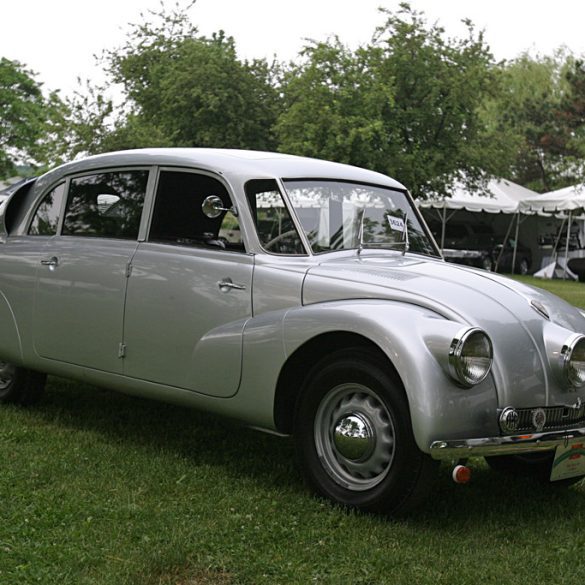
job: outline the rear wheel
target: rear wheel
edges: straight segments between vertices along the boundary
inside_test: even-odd
[[[46,380],[46,375],[30,370],[18,367],[11,363],[0,361],[0,403],[11,403],[23,405],[30,405],[38,402],[42,397]]]
[[[407,400],[401,383],[367,352],[357,349],[337,352],[317,365],[308,376],[298,403],[295,421],[295,437],[298,457],[308,483],[316,492],[338,503],[370,511],[405,512],[421,501],[430,489],[438,463],[420,451],[415,444]]]

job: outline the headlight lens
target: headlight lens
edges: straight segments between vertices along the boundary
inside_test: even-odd
[[[562,348],[561,355],[563,371],[564,376],[568,383],[577,388],[581,387],[585,385],[585,336],[581,335],[576,335],[569,338]]]
[[[471,328],[463,331],[454,338],[451,344],[449,352],[449,364],[450,372],[453,378],[462,385],[466,387],[471,387],[483,381],[489,373],[492,364],[493,356],[492,344],[490,339],[484,331],[478,328]]]

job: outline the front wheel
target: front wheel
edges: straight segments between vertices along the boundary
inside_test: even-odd
[[[46,375],[30,370],[18,367],[11,363],[0,361],[0,403],[10,403],[24,405],[31,405],[37,403],[42,397],[46,380]]]
[[[413,436],[408,404],[404,390],[396,376],[392,374],[369,353],[359,349],[340,351],[318,364],[308,376],[299,400],[295,420],[295,436],[297,452],[303,472],[310,486],[318,493],[338,503],[367,510],[394,513],[408,511],[423,499],[432,486],[432,480],[438,464],[418,449]]]

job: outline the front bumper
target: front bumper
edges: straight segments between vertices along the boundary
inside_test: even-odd
[[[520,435],[455,440],[447,441],[434,441],[430,446],[430,454],[433,459],[462,459],[474,456],[491,456],[526,453],[552,450],[561,445],[565,445],[571,440],[585,438],[585,427],[579,428]]]

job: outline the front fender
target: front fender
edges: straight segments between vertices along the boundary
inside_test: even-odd
[[[320,303],[288,310],[283,321],[283,342],[285,355],[290,356],[306,342],[322,334],[336,332],[349,332],[367,338],[381,349],[395,368],[403,383],[410,407],[414,435],[418,446],[423,452],[430,453],[430,443],[445,437],[460,438],[491,436],[499,432],[497,426],[497,392],[491,375],[478,385],[470,389],[461,388],[450,378],[446,367],[450,342],[465,325],[446,319],[427,309],[401,302],[369,300],[353,300]]]

